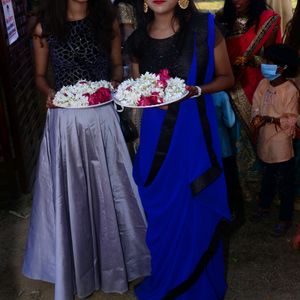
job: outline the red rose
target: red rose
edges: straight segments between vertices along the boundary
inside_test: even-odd
[[[111,98],[111,93],[109,89],[107,88],[101,87],[94,93],[90,95],[89,94],[88,101],[89,105],[94,105],[106,102],[110,100]]]
[[[96,93],[99,98],[100,103],[103,103],[109,101],[111,98],[111,94],[110,89],[102,87],[100,88],[96,91]]]
[[[150,102],[150,97],[148,96],[141,96],[137,104],[139,106],[147,106],[151,105]]]
[[[90,105],[94,105],[99,104],[98,98],[96,93],[89,95],[88,100],[88,104]]]
[[[160,97],[158,92],[154,92],[150,95],[152,96],[141,96],[140,100],[138,102],[138,106],[149,106],[159,104],[163,102],[163,99]]]

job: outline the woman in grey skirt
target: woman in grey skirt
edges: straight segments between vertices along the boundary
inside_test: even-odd
[[[45,77],[49,55],[54,75],[55,90],[59,90],[62,86],[76,83],[80,79],[95,81],[103,79],[111,81],[115,86],[122,78],[119,29],[110,0],[47,0],[41,9],[34,30],[34,37],[33,41],[36,65],[36,85],[47,97],[48,113],[37,168],[33,205],[23,271],[27,277],[55,283],[55,300],[71,300],[76,293],[81,299],[100,289],[105,292],[124,293],[128,288],[128,281],[148,275],[150,271],[150,257],[145,242],[146,224],[136,187],[132,178],[132,167],[124,138],[120,129],[118,117],[111,103],[96,108],[72,109],[52,108],[53,91],[50,87]]]

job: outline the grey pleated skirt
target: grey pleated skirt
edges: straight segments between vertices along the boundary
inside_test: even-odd
[[[69,300],[76,294],[82,298],[99,289],[105,292],[124,293],[128,288],[128,281],[150,274],[150,256],[145,243],[146,223],[136,187],[132,177],[132,166],[125,142],[120,129],[118,117],[111,103],[100,107],[81,109],[50,109],[48,113],[38,162],[31,219],[23,269],[24,276],[55,283],[55,300]]]

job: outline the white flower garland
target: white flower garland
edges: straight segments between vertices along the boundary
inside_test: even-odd
[[[88,96],[96,92],[101,87],[110,89],[112,92],[113,88],[110,82],[104,80],[98,81],[93,81],[79,80],[76,84],[67,86],[63,86],[56,94],[53,101],[53,104],[59,107],[85,107],[89,106]]]
[[[151,96],[156,92],[158,96],[158,102],[162,103],[171,101],[175,98],[178,99],[182,97],[186,92],[186,85],[183,79],[178,78],[178,77],[166,79],[166,86],[163,86],[159,75],[152,73],[147,72],[135,80],[129,79],[121,83],[118,87],[117,91],[115,95],[120,104],[126,105],[139,106],[139,102],[142,96],[146,97]]]

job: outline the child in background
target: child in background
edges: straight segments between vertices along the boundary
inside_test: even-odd
[[[295,50],[286,45],[278,44],[267,47],[265,50],[265,56],[267,63],[261,65],[262,74],[266,78],[261,81],[256,90],[253,98],[252,111],[252,126],[258,131],[257,153],[263,165],[263,175],[261,189],[259,206],[253,217],[258,220],[266,216],[269,212],[271,204],[276,193],[278,191],[280,198],[280,203],[279,222],[274,226],[273,236],[279,237],[284,235],[291,225],[292,221],[294,192],[293,187],[294,162],[293,139],[295,132],[295,125],[298,113],[298,103],[299,93],[293,82],[286,79],[295,77],[298,65],[298,56]]]
[[[239,182],[238,174],[238,170],[236,162],[236,151],[235,147],[230,130],[232,130],[234,126],[238,126],[234,111],[233,110],[230,103],[230,99],[227,93],[223,91],[212,94],[214,105],[216,109],[217,120],[218,124],[218,131],[220,139],[222,152],[222,159],[227,189],[228,200],[232,216],[232,220],[235,225],[241,225],[244,221],[244,208],[241,188]]]

